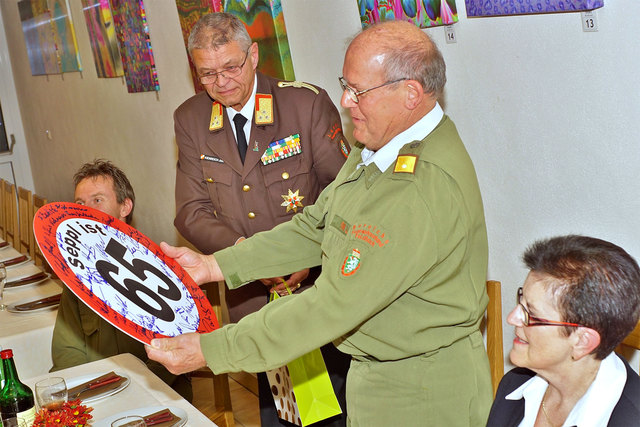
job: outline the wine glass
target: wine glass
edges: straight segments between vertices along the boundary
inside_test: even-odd
[[[0,425],[3,427],[27,427],[27,423],[21,418],[18,418],[14,416],[9,417],[11,418],[6,418],[2,420],[0,420]]]
[[[139,416],[131,415],[120,418],[116,420],[111,423],[111,427],[146,427],[146,424],[143,418]]]
[[[51,377],[40,381],[35,384],[35,395],[39,408],[45,408],[49,410],[56,410],[62,407],[63,403],[67,401],[68,396],[68,392],[65,380],[60,377]]]
[[[6,310],[7,306],[3,303],[2,304],[4,287],[6,283],[6,278],[7,274],[6,269],[4,263],[0,263],[0,311],[2,311]]]

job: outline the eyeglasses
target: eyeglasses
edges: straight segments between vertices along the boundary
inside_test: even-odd
[[[519,287],[517,293],[517,303],[521,311],[523,316],[522,320],[524,325],[528,327],[531,326],[564,326],[583,327],[583,325],[572,323],[557,321],[549,320],[532,316],[526,308],[521,302],[521,299],[523,295],[523,288]]]
[[[219,72],[207,73],[198,77],[201,84],[214,84],[217,80],[219,76],[221,76],[228,79],[236,77],[241,73],[244,66],[247,60],[250,50],[251,46],[247,51],[243,62],[239,65],[230,67]]]
[[[360,91],[356,91],[355,89],[348,85],[343,76],[338,78],[340,84],[343,91],[346,91],[350,98],[355,104],[359,103],[359,96],[364,94],[375,89],[379,88],[396,83],[401,81],[408,80],[407,78],[403,78],[391,81],[386,82],[380,85],[367,89]]]

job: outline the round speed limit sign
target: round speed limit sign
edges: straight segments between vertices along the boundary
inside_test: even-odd
[[[134,228],[115,218],[94,209],[73,203],[53,202],[39,209],[34,220],[34,230],[38,245],[53,270],[72,292],[100,316],[124,332],[142,342],[148,344],[152,338],[174,336],[189,332],[210,332],[219,326],[211,306],[203,292],[175,260],[164,255],[160,247]]]

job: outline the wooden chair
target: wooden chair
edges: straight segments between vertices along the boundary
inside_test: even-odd
[[[0,178],[0,238],[5,239],[6,237],[6,222],[5,205],[5,201],[4,184],[5,180]]]
[[[16,248],[19,252],[25,255],[31,255],[34,243],[32,222],[33,200],[31,191],[21,187],[18,187],[18,216],[19,220],[18,237],[17,241],[18,245]]]
[[[14,246],[14,248],[19,249],[19,242],[18,238],[19,234],[18,225],[18,218],[16,194],[16,190],[15,185],[7,181],[2,181],[3,204],[2,209],[4,213],[5,223],[5,231],[4,240],[8,242]]]
[[[503,334],[502,325],[501,282],[491,280],[487,282],[487,291],[489,299],[486,316],[486,338],[487,350],[490,366],[493,391],[495,396],[499,383],[504,374]]]
[[[214,395],[215,413],[209,418],[221,427],[233,427],[235,426],[231,400],[228,375],[224,374],[215,375],[207,366],[191,373],[191,377],[199,377],[212,378]],[[212,282],[200,286],[205,292],[214,310],[214,312],[221,326],[222,326],[222,307],[219,289],[220,284],[216,282]]]
[[[640,349],[640,323],[638,323],[634,329],[622,342],[616,349],[616,352],[624,356],[628,359],[630,359],[633,353]],[[631,351],[625,351],[629,349]]]
[[[32,242],[30,248],[30,255],[36,266],[43,268],[46,272],[52,273],[52,270],[46,261],[36,241],[35,236],[33,232],[33,226],[30,227],[31,232],[31,236]],[[32,201],[32,209],[30,215],[29,223],[32,225],[36,212],[42,207],[48,203],[47,199],[40,196],[36,194],[33,194]]]

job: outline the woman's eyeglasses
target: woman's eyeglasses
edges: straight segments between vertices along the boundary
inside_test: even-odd
[[[519,287],[517,293],[517,303],[522,313],[522,318],[524,326],[562,326],[583,327],[583,325],[573,323],[557,321],[549,320],[532,316],[527,309],[521,302],[523,294],[523,288]]]

